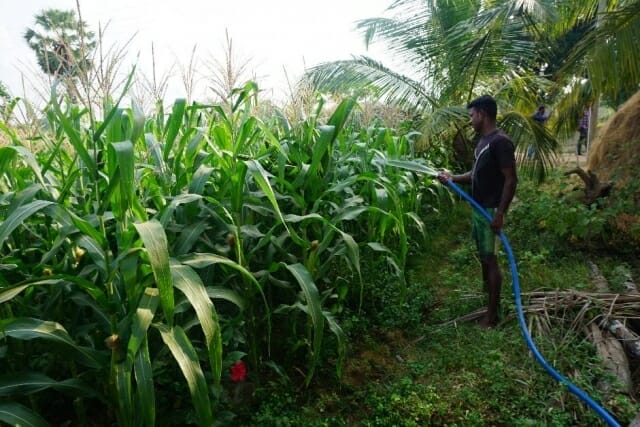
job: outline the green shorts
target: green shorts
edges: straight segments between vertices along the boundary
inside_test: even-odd
[[[482,257],[496,254],[496,245],[497,237],[491,228],[490,224],[484,216],[484,215],[476,210],[473,210],[472,219],[472,236],[475,242],[480,257]],[[495,208],[487,208],[486,211],[493,217],[496,210]]]

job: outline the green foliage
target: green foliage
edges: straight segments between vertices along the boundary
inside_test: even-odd
[[[558,172],[554,172],[542,187],[530,181],[522,181],[518,188],[518,200],[511,209],[509,223],[509,232],[514,240],[527,240],[527,250],[538,252],[547,250],[555,253],[559,251],[592,249],[602,247],[614,250],[621,253],[630,253],[638,246],[634,229],[624,230],[616,226],[617,218],[620,214],[633,212],[632,201],[633,187],[617,189],[615,193],[589,206],[585,205],[582,201],[580,188],[575,186]]]
[[[373,249],[375,263],[384,265],[396,280],[393,290],[405,299],[410,295],[405,276],[410,233],[425,231],[419,213],[438,195],[422,196],[432,183],[386,164],[389,159],[401,160],[411,155],[409,139],[385,128],[358,129],[347,125],[355,102],[343,101],[323,125],[315,115],[298,124],[270,127],[252,115],[258,88],[253,82],[231,93],[231,109],[176,101],[166,117],[162,107],[156,116],[145,117],[134,103],[129,109],[106,101],[104,118],[91,117],[88,110],[59,99],[55,91],[45,112],[51,132],[43,135],[43,149],[32,154],[9,127],[1,128],[16,144],[0,150],[0,213],[5,220],[0,224],[0,308],[5,315],[0,326],[3,364],[14,369],[23,358],[38,360],[24,369],[27,378],[47,378],[41,391],[14,387],[15,379],[0,378],[8,403],[23,404],[25,393],[31,396],[29,412],[49,414],[44,393],[74,384],[77,401],[64,400],[60,418],[83,420],[90,406],[98,405],[120,425],[153,425],[170,415],[174,423],[208,425],[233,404],[237,388],[225,370],[246,356],[248,374],[243,387],[249,390],[261,383],[266,362],[279,367],[283,376],[302,371],[307,388],[329,360],[337,377],[341,376],[348,342],[340,324],[340,314],[358,312],[370,291],[362,275],[361,251]],[[166,391],[177,390],[186,397],[166,406]]]
[[[90,66],[90,54],[96,43],[94,34],[86,29],[86,24],[78,20],[73,10],[46,9],[35,16],[35,28],[29,28],[25,31],[24,38],[36,55],[38,63],[45,73],[56,76],[77,76]]]
[[[353,339],[347,358],[346,374],[343,383],[319,387],[312,396],[288,395],[286,408],[279,408],[287,421],[321,426],[324,419],[332,425],[565,425],[569,424],[602,425],[602,420],[576,397],[547,374],[531,356],[515,320],[509,276],[503,266],[502,318],[506,321],[498,328],[486,332],[467,322],[445,323],[483,306],[480,267],[470,236],[469,207],[460,203],[451,206],[443,202],[440,206],[440,215],[427,218],[426,225],[432,237],[416,248],[420,259],[412,259],[407,277],[419,284],[419,294],[426,298],[409,298],[405,303],[394,291],[395,276],[369,260],[368,252],[363,252],[363,276],[373,291],[365,301],[363,318],[353,317],[343,325]],[[586,260],[599,254],[586,252],[585,246],[577,253],[574,244],[552,233],[543,237],[536,231],[517,229],[524,224],[521,211],[509,213],[507,234],[516,254],[523,291],[546,289],[589,289],[589,271]],[[638,411],[638,403],[624,395],[604,396],[596,385],[609,378],[591,344],[576,330],[570,313],[565,313],[567,319],[551,316],[552,328],[544,334],[533,327],[533,338],[542,354],[554,367],[607,409],[622,423],[629,422]],[[622,282],[632,267],[613,259],[596,258],[605,275],[614,283]],[[276,424],[274,399],[257,413]],[[535,193],[552,191],[525,181],[524,186],[537,189]],[[520,194],[513,209],[519,209],[526,199]],[[301,411],[290,411],[294,405],[302,405]],[[404,338],[396,332],[398,327],[406,333]]]

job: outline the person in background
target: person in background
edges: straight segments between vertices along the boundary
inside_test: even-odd
[[[545,111],[545,107],[544,105],[540,105],[537,110],[532,116],[532,119],[539,123],[541,125],[542,125],[549,119],[548,115],[546,115]]]
[[[471,171],[458,175],[453,175],[447,171],[443,171],[438,174],[439,181],[444,184],[450,181],[457,183],[470,183],[472,187],[471,195],[493,218],[490,224],[481,213],[474,210],[472,217],[472,232],[481,262],[484,287],[489,296],[486,316],[480,322],[481,326],[488,328],[497,326],[502,277],[496,255],[497,234],[501,231],[507,211],[516,191],[517,181],[514,145],[510,137],[496,126],[497,106],[496,102],[490,95],[484,95],[467,104],[473,128],[480,136],[474,151],[474,161]]]
[[[542,126],[548,120],[549,116],[545,112],[545,105],[540,105],[536,111],[531,117],[531,118]],[[527,153],[527,158],[532,159],[535,153],[535,148],[534,144],[530,144],[528,148]]]
[[[581,155],[581,149],[583,142],[585,145],[585,152],[587,148],[587,141],[589,128],[590,116],[590,108],[585,108],[583,115],[579,121],[578,128],[579,136],[577,144],[577,155]]]

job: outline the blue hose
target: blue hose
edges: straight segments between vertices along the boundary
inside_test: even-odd
[[[610,426],[621,426],[607,411],[584,392],[565,378],[552,367],[543,357],[538,350],[533,342],[526,325],[522,307],[518,275],[514,255],[506,237],[502,231],[499,235],[507,254],[509,261],[512,274],[514,296],[516,305],[519,324],[527,344],[533,354],[537,360],[548,373],[561,384],[566,385],[570,391],[588,405]],[[489,213],[467,194],[451,181],[448,181],[447,185],[464,199],[466,200],[489,221],[493,221]]]

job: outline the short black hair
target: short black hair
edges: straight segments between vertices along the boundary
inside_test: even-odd
[[[497,104],[495,100],[492,96],[488,95],[483,95],[470,102],[467,106],[468,109],[474,108],[478,110],[484,111],[489,117],[491,119],[495,120],[497,116]]]

